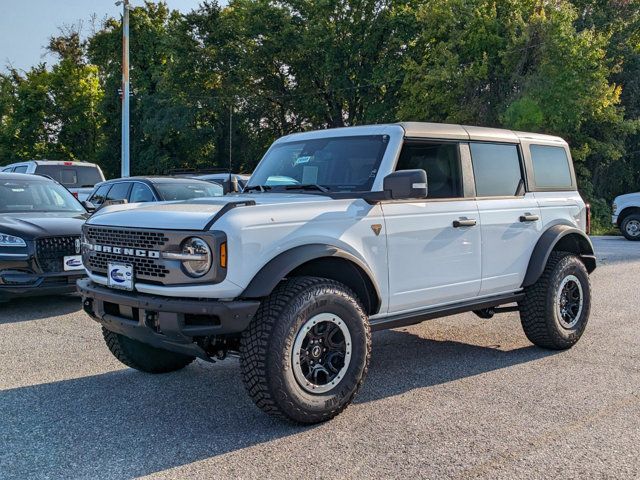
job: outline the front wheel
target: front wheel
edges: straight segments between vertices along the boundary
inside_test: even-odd
[[[591,292],[589,275],[582,261],[570,252],[552,252],[542,275],[535,284],[525,289],[525,297],[519,304],[522,327],[528,339],[537,346],[557,350],[570,348],[579,340],[585,329],[589,318],[591,302]]]
[[[245,386],[256,405],[267,413],[302,423],[318,423],[334,417],[349,405],[362,384],[368,368],[371,342],[367,317],[355,296],[346,286],[331,280],[313,277],[295,277],[280,284],[272,294],[264,300],[249,327],[243,334],[241,353],[241,369]]]
[[[185,355],[157,348],[151,346],[111,331],[103,327],[102,330],[104,339],[107,346],[116,359],[128,366],[137,370],[149,373],[166,373],[175,371],[183,368],[194,361],[195,357]]]
[[[636,241],[640,241],[640,214],[630,214],[625,217],[621,225],[621,231],[625,238],[629,240]]]

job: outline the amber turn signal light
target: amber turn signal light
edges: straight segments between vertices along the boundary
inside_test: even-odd
[[[220,246],[220,254],[219,259],[220,257],[220,265],[223,269],[227,267],[227,246],[226,242],[223,242]]]

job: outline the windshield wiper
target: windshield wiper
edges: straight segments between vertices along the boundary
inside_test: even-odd
[[[299,185],[289,185],[285,186],[285,190],[317,190],[323,192],[329,192],[329,188],[321,185],[315,184],[303,184]]]
[[[268,190],[271,190],[272,187],[267,185],[250,185],[252,186],[247,186],[246,185],[242,192],[248,192],[254,190],[261,191],[259,192],[264,192]]]

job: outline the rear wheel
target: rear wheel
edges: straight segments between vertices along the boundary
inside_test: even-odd
[[[621,225],[621,231],[625,238],[629,240],[636,241],[640,241],[640,214],[630,214],[625,217]]]
[[[181,369],[193,362],[195,357],[184,355],[161,349],[156,348],[138,341],[129,338],[111,331],[103,327],[102,330],[105,341],[112,354],[122,363],[134,369],[149,373],[167,373]]]
[[[269,414],[303,423],[315,423],[327,420],[335,416],[348,406],[361,386],[367,371],[370,352],[370,333],[367,317],[355,296],[346,286],[331,280],[313,277],[296,277],[282,283],[263,303],[243,336],[241,354],[241,369],[245,386],[256,405]]]
[[[571,347],[579,340],[585,329],[589,319],[591,295],[589,275],[584,265],[577,256],[568,252],[552,252],[543,273],[538,281],[533,285],[525,289],[525,297],[519,304],[522,327],[528,339],[533,343],[541,347],[553,349],[566,349]]]

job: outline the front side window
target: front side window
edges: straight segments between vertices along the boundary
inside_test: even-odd
[[[312,185],[319,186],[333,192],[367,191],[371,189],[389,140],[388,135],[333,137],[280,143],[273,146],[258,166],[246,188],[264,186],[276,190],[294,190],[298,188],[303,191],[305,186]]]
[[[476,195],[480,197],[501,196],[516,196],[523,180],[518,149],[516,145],[481,143],[471,143],[470,145],[476,188]]]
[[[569,161],[565,149],[561,147],[538,145],[531,145],[530,150],[533,168],[535,185],[541,188],[568,189],[572,189],[572,179],[569,165]]]
[[[422,169],[427,172],[427,198],[457,198],[462,197],[462,178],[457,144],[449,143],[435,144],[406,144],[403,148],[395,170]]]
[[[101,205],[106,199],[107,193],[111,187],[111,184],[106,184],[99,187],[91,197],[89,200],[92,203],[96,205]]]
[[[2,180],[0,183],[0,213],[15,213],[36,211],[41,212],[84,212],[84,208],[80,204],[72,195],[70,192],[60,185],[47,181]]]
[[[113,187],[109,191],[106,197],[106,200],[123,200],[128,198],[128,194],[130,186],[130,182],[121,182],[113,185]]]

